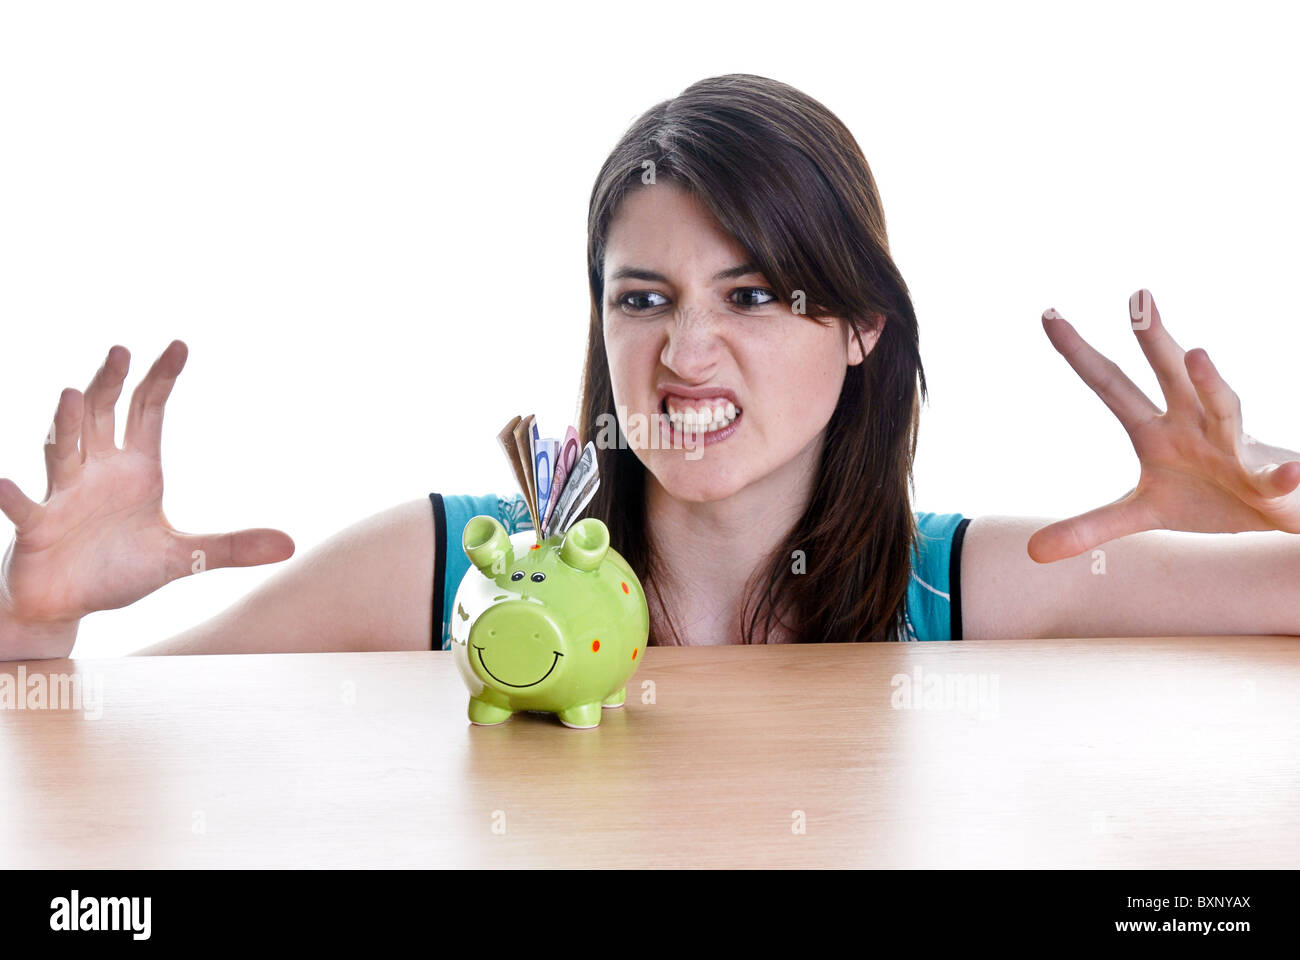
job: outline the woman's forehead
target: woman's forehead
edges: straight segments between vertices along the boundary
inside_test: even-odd
[[[704,275],[711,278],[717,271],[732,267],[749,259],[743,246],[718,223],[706,206],[685,191],[661,185],[638,188],[625,198],[611,224],[605,247],[604,268],[609,277],[622,270],[650,271],[663,275]]]

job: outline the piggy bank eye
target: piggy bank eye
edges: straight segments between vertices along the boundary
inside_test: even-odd
[[[531,580],[538,583],[542,582],[546,579],[546,575],[540,572],[536,572],[531,575]]]
[[[524,576],[523,571],[515,571],[511,576],[511,581],[516,581],[521,580]]]

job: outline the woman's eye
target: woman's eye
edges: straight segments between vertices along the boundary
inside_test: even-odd
[[[767,299],[756,301],[737,303],[738,306],[747,307],[754,307],[763,306],[775,301],[777,299],[774,293],[766,288],[751,287],[747,288],[741,288],[733,293],[745,295],[764,295]]]
[[[642,312],[655,307],[664,305],[668,300],[662,295],[652,291],[638,291],[623,295],[618,301],[619,305],[627,312]],[[635,305],[628,301],[633,300],[644,301],[648,298],[657,298],[663,302],[655,303],[643,303]]]
[[[523,571],[515,571],[511,576],[511,581],[517,581],[523,579],[524,575]]]

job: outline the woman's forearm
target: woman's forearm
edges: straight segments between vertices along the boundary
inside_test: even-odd
[[[1300,635],[1300,535],[1277,532],[1199,534],[1152,530],[1112,540],[1076,557],[1042,565],[1029,558],[1026,547],[1030,535],[1045,522],[1038,518],[980,517],[971,522],[964,541],[961,568],[963,635],[968,638],[1161,636],[1242,634],[1249,635]]]
[[[133,655],[237,654],[409,650],[430,650],[433,643],[432,600],[435,522],[428,497],[421,497],[371,516],[345,529],[292,561],[222,613],[171,638],[135,651]]]

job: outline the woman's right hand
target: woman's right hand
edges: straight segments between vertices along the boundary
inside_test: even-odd
[[[91,612],[125,606],[179,577],[207,569],[278,562],[294,554],[294,544],[286,533],[269,528],[205,535],[180,533],[169,524],[162,510],[161,430],[165,403],[188,355],[186,345],[177,339],[168,346],[133,392],[121,450],[114,443],[114,411],[130,363],[127,349],[115,345],[83,394],[71,387],[63,391],[56,411],[52,439],[44,444],[48,485],[44,501],[39,504],[26,497],[10,479],[0,479],[0,510],[15,524],[15,537],[0,564],[0,628],[7,619],[15,638],[0,630],[0,660],[24,656],[68,656],[80,618]],[[26,636],[41,637],[40,652],[27,652]],[[66,641],[56,641],[51,653],[50,635],[66,636]]]

